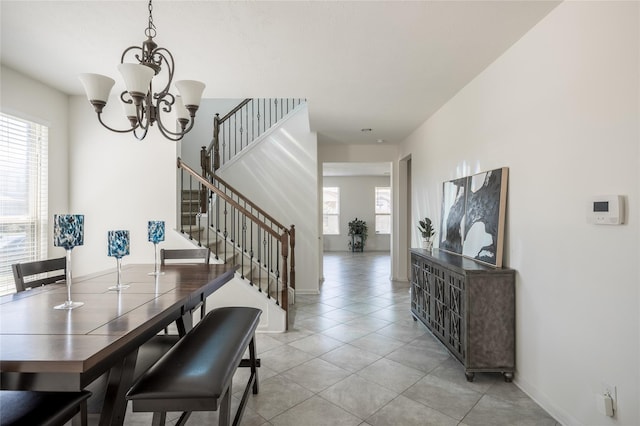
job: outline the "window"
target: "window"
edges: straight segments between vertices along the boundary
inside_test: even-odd
[[[375,187],[375,230],[376,234],[391,234],[391,191],[390,187]]]
[[[339,223],[340,203],[340,189],[337,187],[323,187],[323,235],[340,235]]]
[[[15,263],[26,262],[47,258],[47,175],[48,163],[47,158],[48,128],[44,126],[5,114],[0,113],[0,295],[15,292],[15,287],[11,267]]]

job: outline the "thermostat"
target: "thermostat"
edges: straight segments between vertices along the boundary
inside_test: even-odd
[[[602,196],[595,196],[590,199],[587,205],[587,222],[592,224],[601,225],[619,225],[624,223],[624,197],[620,195],[604,195]]]

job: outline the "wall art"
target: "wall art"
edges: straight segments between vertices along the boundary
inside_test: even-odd
[[[502,267],[508,172],[508,168],[504,167],[443,183],[442,216],[440,239],[440,249],[456,254],[459,254],[496,267]]]

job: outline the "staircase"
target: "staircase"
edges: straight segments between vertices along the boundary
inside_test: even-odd
[[[295,286],[295,226],[285,227],[250,200],[214,173],[221,165],[228,162],[251,144],[256,139],[304,101],[297,99],[276,99],[268,100],[246,99],[221,119],[218,114],[214,120],[214,137],[209,147],[201,150],[201,174],[178,159],[181,192],[180,213],[181,232],[199,246],[208,246],[218,260],[238,266],[237,275],[288,313],[289,300],[293,301]]]

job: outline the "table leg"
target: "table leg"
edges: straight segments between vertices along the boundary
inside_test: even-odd
[[[123,425],[126,412],[127,402],[125,398],[126,393],[132,385],[138,350],[137,347],[119,363],[113,366],[109,372],[108,381],[103,408],[101,413],[99,426],[108,426]]]

